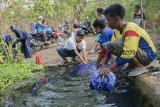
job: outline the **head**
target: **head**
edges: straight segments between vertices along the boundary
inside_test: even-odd
[[[135,13],[139,12],[141,8],[140,7],[139,5],[135,5],[134,7],[134,11]]]
[[[99,16],[103,15],[103,8],[97,8],[97,10],[95,11],[97,11],[96,15]]]
[[[78,29],[79,28],[79,24],[78,23],[74,23],[73,26],[74,29]]]
[[[39,16],[38,19],[39,20],[43,20],[45,18],[43,16]]]
[[[108,27],[113,28],[111,29],[115,29],[119,28],[119,25],[120,27],[122,23],[125,15],[125,10],[123,6],[119,4],[113,4],[111,5],[105,9],[103,13],[105,16],[107,20]]]
[[[69,23],[68,20],[65,20],[64,23],[67,24]]]
[[[102,35],[103,30],[106,26],[106,21],[104,19],[100,18],[101,19],[98,18],[94,21],[93,26],[95,29],[96,34],[97,33],[101,33]]]
[[[15,32],[17,29],[16,25],[11,25],[10,28],[12,32]]]
[[[42,22],[42,24],[46,25],[47,24],[46,20],[43,19]]]
[[[81,29],[79,29],[78,31],[77,29],[76,35],[76,39],[77,43],[79,43],[83,40],[85,36],[85,32]]]

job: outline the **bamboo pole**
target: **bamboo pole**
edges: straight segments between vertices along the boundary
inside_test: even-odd
[[[141,10],[141,14],[142,18],[141,16],[142,22],[143,25],[143,4],[142,0],[140,0]]]

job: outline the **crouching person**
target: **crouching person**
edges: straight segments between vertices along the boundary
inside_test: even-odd
[[[109,60],[111,56],[112,55],[113,55],[117,56],[117,60],[113,63],[111,67],[107,68],[103,68],[100,73],[104,73],[109,72],[113,70],[118,67],[122,66],[127,63],[129,64],[127,68],[126,69],[130,70],[136,67],[144,68],[142,67],[147,66],[152,62],[152,61],[156,59],[156,49],[148,33],[143,29],[134,23],[130,22],[125,23],[123,19],[125,15],[125,10],[123,6],[119,4],[114,4],[110,6],[104,11],[104,15],[105,15],[108,22],[108,26],[113,29],[115,29],[114,34],[112,37],[111,42],[107,44],[106,48],[108,49],[107,59]]]
[[[21,42],[22,46],[21,45],[21,50],[24,55],[25,58],[29,58],[32,57],[32,51],[30,47],[30,43],[31,39],[32,38],[30,34],[23,30],[18,30],[15,25],[11,25],[10,28],[13,33],[15,33],[15,34],[17,38],[13,43],[13,47],[15,47],[17,43]]]
[[[59,55],[60,55],[63,60],[61,64],[59,65],[62,65],[68,62],[66,57],[72,57],[72,60],[75,61],[76,57],[76,56],[81,60],[83,64],[86,64],[87,63],[86,52],[86,43],[84,39],[85,33],[83,30],[79,29],[76,33],[76,36],[73,36],[68,39],[64,45],[65,46],[61,46],[57,47],[57,51]],[[79,53],[82,51],[82,54]]]

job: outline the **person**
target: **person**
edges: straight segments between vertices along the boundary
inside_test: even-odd
[[[48,41],[50,36],[54,36],[54,32],[53,32],[51,27],[48,26],[46,20],[42,20],[42,24],[46,26],[44,27],[43,31],[45,34]],[[47,41],[47,43],[48,43],[48,42]]]
[[[76,21],[73,25],[71,36],[75,36],[78,29],[79,29],[79,25]]]
[[[95,42],[91,51],[87,53],[92,54],[94,54],[96,51],[96,49],[98,45],[98,41],[100,38],[101,37],[99,33],[97,33],[95,38]],[[103,8],[97,8],[96,10],[96,14],[98,18],[98,19],[102,19],[106,21],[103,23],[107,23],[105,16],[103,14]]]
[[[32,39],[31,35],[24,30],[18,30],[16,26],[17,25],[11,25],[10,28],[13,33],[15,33],[15,34],[17,38],[13,43],[13,47],[15,47],[16,44],[20,42],[21,42],[22,46],[21,45],[21,50],[24,55],[25,58],[29,58],[32,57],[32,51],[30,47],[31,37]]]
[[[98,19],[98,18],[94,21],[93,25],[97,34],[101,34],[99,36],[95,41],[96,43],[93,47],[91,51],[92,53],[92,51],[95,52],[96,48],[98,45],[99,43],[101,48],[102,49],[98,52],[99,54],[99,56],[96,63],[96,68],[97,68],[100,62],[101,62],[104,56],[105,59],[105,54],[107,51],[103,46],[103,44],[107,43],[109,40],[110,42],[113,34],[113,30],[107,27],[106,28],[106,23],[104,22],[107,22],[103,19]],[[103,66],[106,66],[104,64],[103,62]]]
[[[135,13],[134,13],[134,21],[138,25],[144,29],[146,28],[146,17],[144,13],[143,14],[139,5],[136,5],[134,6],[134,11]],[[143,17],[143,18],[142,17]],[[142,19],[143,19],[143,20]]]
[[[9,45],[9,42],[10,44],[13,40],[13,39],[10,34],[6,33],[7,34],[2,35],[2,39],[4,40],[7,45]]]
[[[136,24],[132,22],[125,23],[123,19],[124,19],[125,14],[125,10],[123,6],[119,4],[112,4],[107,8],[105,9],[103,14],[105,15],[108,23],[108,26],[113,29],[115,29],[114,34],[112,37],[111,42],[106,45],[107,50],[108,49],[107,53],[108,60],[110,59],[111,55],[113,55],[117,56],[117,58],[115,62],[109,67],[106,67],[102,68],[100,72],[101,74],[109,72],[114,70],[119,67],[123,66],[124,64],[128,63],[130,64],[126,67],[129,69],[133,69],[134,67],[138,67],[142,68],[145,66],[149,65],[156,57],[156,49],[150,37],[147,32]]]
[[[45,28],[48,26],[45,24],[46,22],[42,16],[39,16],[38,19],[38,21],[36,25],[36,28],[39,35],[42,36],[43,39],[45,44],[48,45],[49,43],[47,40],[47,38]]]
[[[96,9],[96,15],[98,18],[102,18],[102,19],[106,20],[105,16],[103,14],[103,10],[104,12],[103,8],[100,8],[100,7]]]
[[[64,45],[65,46],[61,46],[57,47],[57,51],[60,56],[61,56],[63,60],[61,64],[60,65],[66,64],[68,62],[66,57],[72,57],[72,60],[75,61],[76,56],[81,60],[83,64],[86,64],[87,63],[86,50],[86,43],[84,39],[85,34],[83,30],[79,29],[76,33],[76,36],[73,36],[68,39]],[[80,53],[82,50],[82,56]]]

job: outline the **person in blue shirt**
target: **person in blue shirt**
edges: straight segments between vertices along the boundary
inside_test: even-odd
[[[31,35],[24,30],[18,30],[16,26],[17,25],[11,25],[10,28],[13,33],[15,33],[15,34],[17,38],[13,43],[13,46],[14,48],[16,44],[20,42],[21,42],[22,46],[21,45],[21,50],[24,55],[25,59],[26,58],[32,57],[32,51],[30,47],[30,42],[32,37],[31,36]]]
[[[45,44],[48,45],[50,44],[48,40],[47,42],[47,35],[46,31],[47,33],[46,27],[49,26],[45,24],[45,21],[43,17],[41,16],[39,16],[38,19],[38,21],[36,25],[36,28],[39,35],[42,36],[43,39]]]
[[[99,44],[101,48],[102,49],[98,52],[99,54],[99,56],[96,63],[96,67],[98,67],[99,63],[101,62],[104,57],[105,59],[105,54],[107,51],[103,46],[103,44],[105,44],[110,41],[111,41],[112,36],[114,31],[106,26],[107,25],[106,20],[105,20],[101,18],[102,19],[96,19],[93,24],[94,27],[97,34],[100,34],[97,36],[99,36],[96,40]],[[106,66],[104,64],[103,62],[103,66]],[[97,43],[96,48],[98,45]]]

